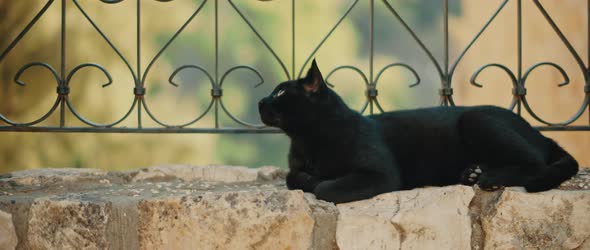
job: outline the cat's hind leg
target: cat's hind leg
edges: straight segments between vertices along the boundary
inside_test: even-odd
[[[539,149],[532,145],[512,127],[508,122],[478,111],[471,111],[462,115],[458,127],[465,151],[473,162],[480,162],[486,166],[485,172],[478,176],[477,184],[484,190],[494,190],[506,186],[524,186],[530,176],[534,175],[539,169],[547,167],[545,163],[543,154]]]
[[[528,192],[538,192],[548,190],[556,187],[576,174],[579,168],[577,161],[568,153],[556,143],[552,141],[550,141],[551,146],[549,152],[550,156],[549,161],[550,162],[548,166],[537,171],[533,177],[532,175],[524,185]]]

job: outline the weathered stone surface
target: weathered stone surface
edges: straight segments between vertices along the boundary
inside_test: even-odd
[[[0,212],[0,249],[4,249],[8,250],[15,249],[17,242],[17,238],[15,230],[13,223],[11,214],[1,211]]]
[[[590,249],[590,191],[586,190],[584,174],[561,186],[568,190],[556,190],[534,194],[524,193],[513,188],[492,192],[485,192],[476,188],[461,186],[426,188],[383,194],[367,200],[337,205],[317,200],[310,194],[285,190],[284,171],[271,167],[253,169],[238,167],[209,166],[203,167],[171,165],[126,172],[110,172],[88,169],[57,169],[29,170],[0,176],[0,210],[12,215],[11,219],[3,218],[0,211],[0,234],[4,225],[13,225],[18,239],[16,249],[274,249],[574,249]],[[5,246],[0,243],[0,249],[11,249]]]
[[[180,165],[159,165],[137,171],[132,171],[128,172],[133,182],[178,179],[186,181],[193,181],[198,180],[202,181],[223,182],[250,182],[260,180],[269,180],[278,178],[282,175],[282,171],[275,167],[265,167],[256,169],[238,166],[202,166]]]
[[[441,188],[427,188],[383,194],[367,200],[338,205],[340,213],[337,231],[337,242],[340,249],[469,249],[471,238],[471,225],[468,206],[474,195],[472,187],[458,186]]]
[[[43,198],[34,201],[30,209],[30,217],[28,223],[28,246],[32,249],[105,249],[109,247],[106,236],[106,227],[108,219],[108,204],[103,202],[85,202],[77,200],[66,200],[47,198]]]
[[[314,223],[311,209],[301,191],[253,191],[249,192],[204,193],[199,195],[146,200],[139,203],[139,249],[190,249],[196,246],[201,249],[308,249],[312,247]]]
[[[590,249],[590,191],[567,191],[553,190],[546,192],[532,194],[512,189],[508,189],[501,194],[491,209],[484,210],[480,220],[485,234],[484,249]]]
[[[582,168],[578,171],[577,175],[561,184],[559,188],[559,189],[566,190],[590,190],[590,168]]]
[[[34,181],[21,182],[20,175],[9,175],[0,178],[6,185],[0,187],[0,209],[16,214],[14,221],[20,241],[16,249],[173,249],[242,248],[248,246],[265,249],[329,249],[334,247],[337,211],[334,205],[310,197],[299,191],[287,191],[284,185],[283,172],[273,167],[265,167],[258,169],[220,167],[216,166],[204,167],[158,166],[152,176],[136,177],[151,170],[122,173],[106,173],[91,181],[87,177],[92,171],[79,171],[74,169],[52,170],[42,170],[42,174],[56,177],[50,182],[31,171],[27,176],[34,176]],[[80,181],[73,181],[79,177]]]
[[[14,172],[0,176],[0,189],[5,185],[16,185],[39,186],[44,186],[54,184],[58,184],[63,185],[63,184],[80,182],[103,179],[107,176],[108,172],[104,170],[79,168],[43,168],[41,169],[31,169]]]
[[[263,166],[261,167],[256,169],[258,172],[258,176],[257,181],[265,181],[280,180],[284,180],[287,174],[287,171],[273,166]]]

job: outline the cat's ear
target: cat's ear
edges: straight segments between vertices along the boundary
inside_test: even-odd
[[[309,70],[308,71],[307,76],[304,78],[303,83],[304,90],[308,93],[315,93],[319,91],[324,88],[325,88],[325,85],[324,80],[320,71],[318,67],[315,59],[313,59],[312,64]]]

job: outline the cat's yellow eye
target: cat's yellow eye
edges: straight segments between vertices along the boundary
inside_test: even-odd
[[[284,90],[280,90],[275,94],[275,98],[279,97],[285,93],[285,91]]]

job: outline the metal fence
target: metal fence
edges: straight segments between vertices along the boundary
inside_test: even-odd
[[[146,65],[141,65],[140,56],[142,52],[140,28],[141,24],[141,2],[146,0],[136,0],[136,50],[137,62],[130,62],[111,41],[81,6],[78,0],[61,0],[61,48],[60,65],[58,69],[45,62],[33,62],[23,65],[14,76],[16,84],[23,86],[26,84],[19,80],[20,75],[32,67],[41,67],[49,70],[54,77],[57,84],[55,101],[46,113],[36,120],[22,123],[11,120],[0,113],[0,131],[35,132],[98,132],[121,133],[277,133],[276,129],[266,128],[260,124],[251,124],[241,120],[231,113],[224,104],[223,85],[225,78],[237,69],[248,69],[260,77],[261,83],[265,81],[254,66],[242,65],[233,67],[224,72],[219,71],[219,0],[204,0],[193,13]],[[508,108],[519,114],[525,112],[544,125],[536,128],[541,130],[558,131],[571,131],[590,130],[590,125],[574,126],[569,124],[581,119],[586,109],[590,109],[590,70],[540,2],[536,0],[532,1],[548,23],[567,48],[579,67],[584,79],[584,101],[575,114],[564,122],[551,123],[538,116],[531,108],[527,100],[527,91],[525,84],[530,73],[541,66],[553,67],[561,73],[566,80],[558,86],[563,86],[569,84],[569,78],[566,72],[560,65],[550,62],[539,62],[524,71],[522,60],[522,0],[503,1],[493,14],[454,61],[449,60],[449,16],[448,0],[443,1],[443,34],[444,60],[438,62],[429,49],[388,1],[366,0],[370,2],[369,46],[369,72],[364,72],[359,68],[347,65],[336,67],[325,76],[329,78],[334,72],[345,69],[351,70],[361,75],[366,87],[366,101],[360,111],[364,113],[384,112],[379,102],[377,84],[382,73],[393,67],[401,67],[413,74],[417,80],[410,87],[420,84],[420,77],[411,65],[401,62],[389,64],[375,73],[374,64],[374,16],[375,4],[379,4],[388,10],[410,35],[435,66],[437,74],[440,78],[440,105],[455,105],[451,83],[458,64],[507,4],[517,4],[517,13],[515,22],[517,27],[517,68],[515,72],[505,65],[494,63],[481,66],[471,77],[471,84],[480,87],[476,79],[480,73],[490,67],[497,67],[508,75],[512,84],[512,101]],[[152,67],[162,54],[201,10],[206,4],[213,4],[215,11],[215,67],[212,73],[198,65],[184,65],[175,69],[170,78],[170,84],[175,85],[172,80],[177,73],[189,68],[200,71],[206,75],[211,85],[211,99],[205,111],[193,120],[184,124],[172,125],[162,122],[150,111],[146,94],[145,80]],[[109,81],[103,87],[110,85],[113,81],[108,71],[101,65],[94,63],[84,63],[66,71],[67,31],[66,4],[73,4],[127,66],[134,81],[134,87],[129,90],[134,102],[126,113],[114,122],[109,124],[98,124],[80,115],[71,103],[69,81],[82,68],[93,67],[103,72]],[[232,0],[226,0],[230,5],[280,65],[286,79],[294,79],[300,77],[310,61],[326,41],[355,7],[360,0],[353,0],[338,21],[305,60],[301,68],[295,69],[295,48],[297,39],[295,29],[297,17],[295,0],[291,0],[291,34],[292,60],[290,68],[277,54],[257,29]],[[0,64],[6,57],[47,11],[54,4],[54,0],[49,0],[43,7],[0,55]],[[195,128],[193,125],[212,112],[215,118],[215,126],[210,128]],[[237,124],[233,127],[223,127],[219,125],[219,115],[223,112]],[[66,115],[67,111],[87,126],[80,127],[68,126]],[[136,127],[124,127],[119,125],[134,113],[137,117]],[[59,124],[52,126],[38,125],[53,115],[59,115]],[[588,4],[588,48],[590,48],[590,0]],[[148,118],[160,126],[154,127],[147,127],[141,124]],[[123,0],[100,0],[106,4],[116,4]],[[166,3],[171,0],[155,0]],[[588,57],[590,63],[590,51]]]

